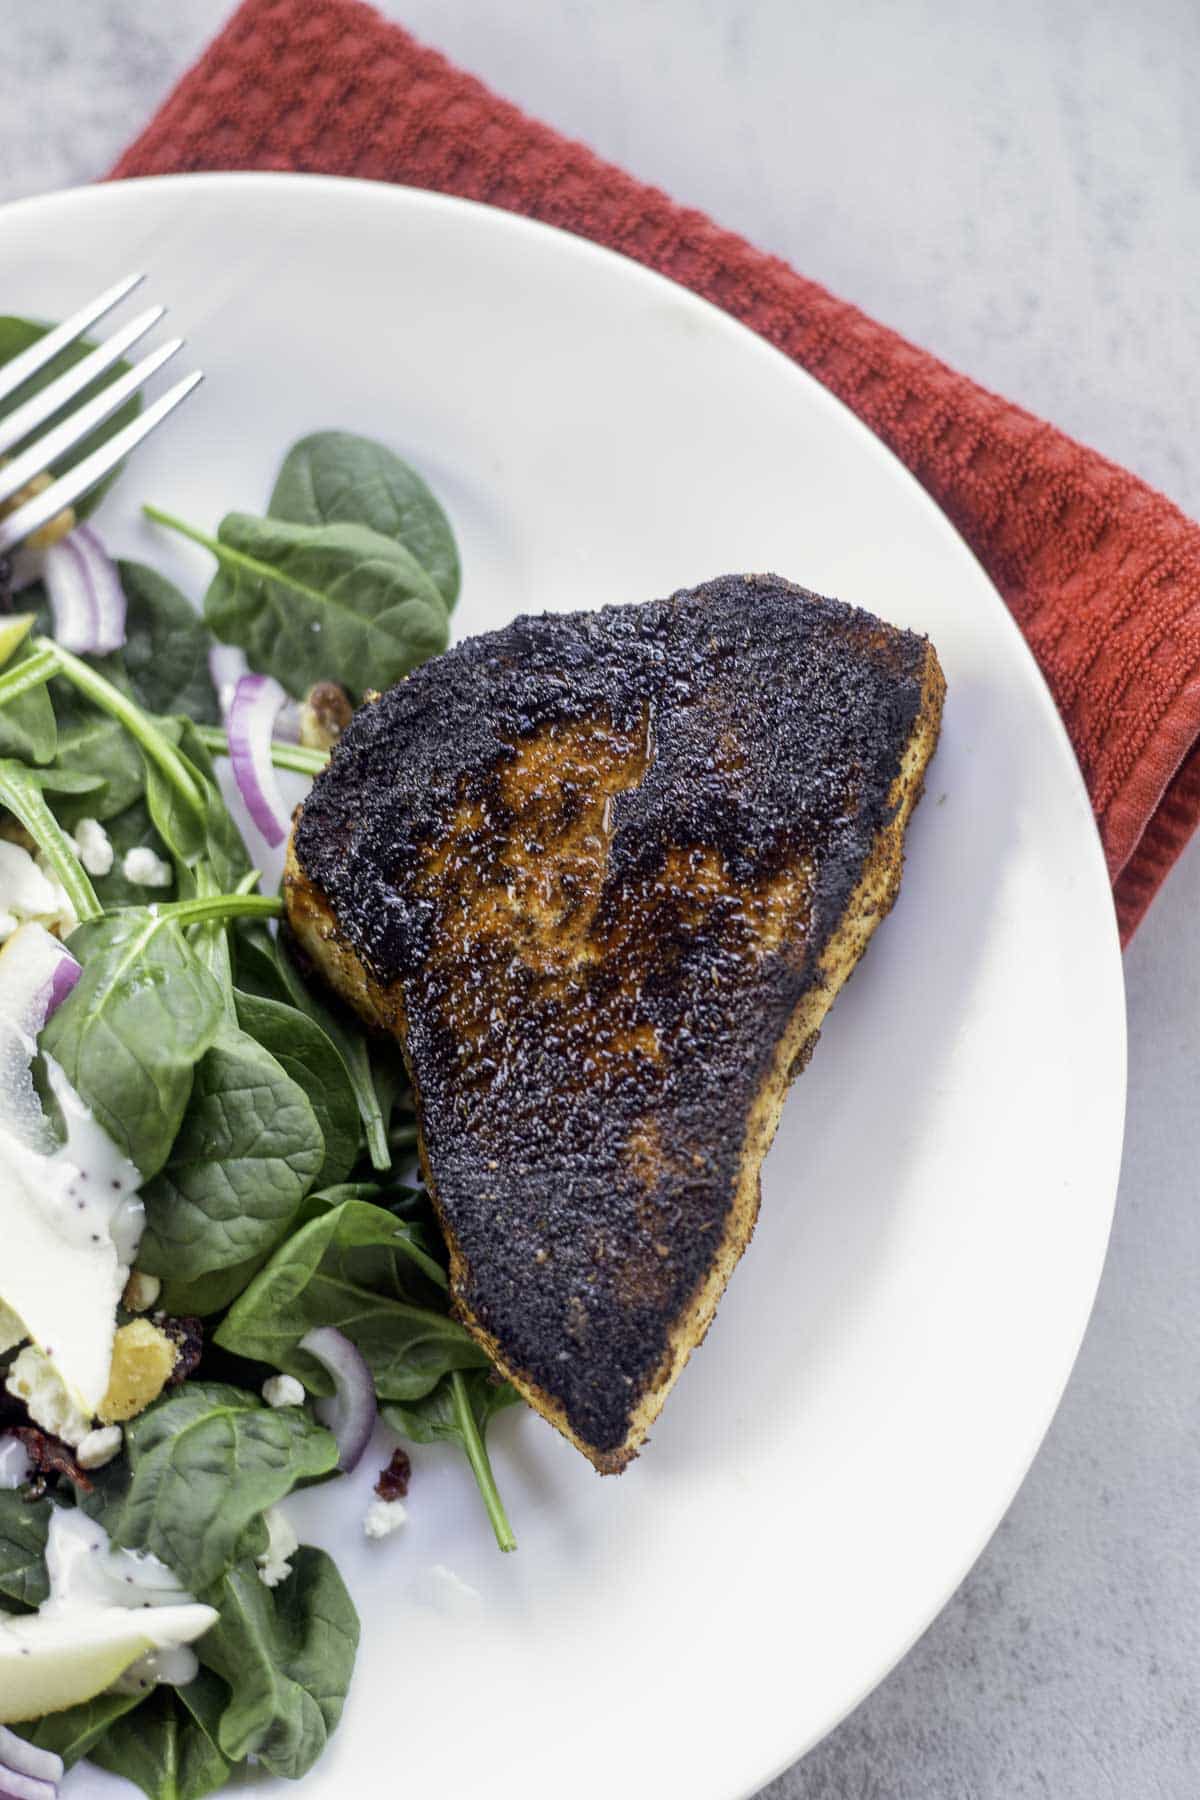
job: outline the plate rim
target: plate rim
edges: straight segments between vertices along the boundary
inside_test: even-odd
[[[1066,726],[1028,642],[982,562],[942,508],[899,457],[859,416],[795,359],[720,306],[636,259],[566,228],[483,202],[401,183],[296,171],[216,170],[150,175],[53,190],[0,204],[0,229],[20,216],[71,207],[121,205],[140,194],[165,189],[249,193],[266,190],[332,196],[352,191],[371,205],[411,207],[469,221],[486,215],[488,227],[509,232],[514,241],[553,238],[565,255],[618,266],[622,278],[694,311],[706,328],[730,335],[746,350],[771,359],[780,378],[798,382],[808,405],[824,411],[833,429],[855,435],[864,453],[881,460],[923,513],[931,529],[973,566],[1036,694],[1075,799],[1092,820],[1088,866],[1080,868],[1081,880],[1101,885],[1110,905],[1107,944],[1097,944],[1095,962],[1104,1015],[1111,1019],[1112,1098],[1118,1103],[1113,1127],[1112,1168],[1103,1193],[1102,1230],[1086,1304],[1059,1377],[1047,1385],[1046,1398],[1028,1432],[1017,1471],[981,1532],[972,1534],[972,1548],[943,1590],[925,1601],[909,1637],[884,1659],[829,1719],[781,1757],[776,1749],[730,1800],[748,1800],[832,1733],[893,1671],[944,1610],[986,1548],[1018,1494],[1054,1420],[1079,1356],[1107,1259],[1122,1165],[1128,1090],[1128,1053],[1123,963],[1108,871],[1088,792]]]

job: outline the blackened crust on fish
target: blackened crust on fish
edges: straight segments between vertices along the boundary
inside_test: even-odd
[[[928,642],[773,576],[729,576],[654,603],[519,620],[430,662],[355,717],[303,808],[294,833],[288,891],[293,926],[348,997],[400,1036],[416,1089],[426,1172],[451,1247],[454,1296],[464,1317],[515,1380],[603,1468],[623,1467],[644,1428],[648,1397],[677,1373],[674,1337],[723,1257],[731,1268],[752,1227],[763,1112],[762,1097],[813,1036],[806,1029],[777,1079],[778,1050],[812,994],[817,1024],[827,1002],[827,955],[882,841],[895,865],[857,933],[850,967],[899,882],[898,806],[910,808],[936,734],[942,686]],[[902,797],[900,775],[922,717],[933,709],[919,768]],[[742,1213],[730,1260],[732,1210]]]

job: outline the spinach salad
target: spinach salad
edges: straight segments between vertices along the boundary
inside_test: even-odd
[[[137,1783],[155,1800],[199,1800],[247,1761],[293,1779],[313,1765],[343,1710],[359,1634],[354,1606],[331,1557],[297,1541],[276,1506],[297,1487],[333,1479],[362,1454],[377,1413],[410,1445],[449,1441],[462,1449],[501,1549],[516,1548],[485,1448],[489,1419],[518,1397],[450,1312],[445,1247],[416,1169],[413,1097],[395,1044],[369,1034],[295,957],[216,772],[229,756],[255,826],[276,845],[287,827],[275,769],[316,774],[348,709],[446,647],[461,571],[452,528],[426,483],[388,448],[342,431],[308,436],[286,453],[264,516],[231,511],[211,533],[150,505],[146,517],[205,546],[215,563],[202,614],[154,568],[109,558],[79,509],[0,615],[0,989],[35,940],[53,972],[24,1055],[14,1060],[0,991],[0,1087],[11,1078],[37,1112],[36,1169],[79,1181],[71,1134],[102,1133],[122,1203],[135,1182],[145,1218],[125,1251],[110,1201],[110,1232],[77,1233],[76,1257],[101,1241],[117,1301],[108,1392],[93,1414],[55,1368],[56,1347],[25,1318],[0,1249],[0,1691],[5,1640],[55,1612],[72,1529],[127,1581],[164,1584],[173,1605],[212,1621],[190,1643],[35,1719],[0,1711],[0,1787],[86,1756]],[[19,352],[43,327],[0,319],[0,362]],[[398,1510],[409,1465],[399,1451],[376,1506]],[[36,880],[58,908],[20,899]],[[5,888],[9,864],[26,886]],[[219,674],[232,649],[236,679]]]

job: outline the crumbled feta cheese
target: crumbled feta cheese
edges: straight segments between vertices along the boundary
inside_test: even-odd
[[[162,1284],[159,1277],[135,1270],[129,1276],[122,1298],[125,1307],[129,1312],[140,1313],[150,1310],[156,1303],[161,1293]]]
[[[36,867],[50,885],[53,896],[53,909],[51,914],[43,917],[41,922],[65,940],[76,928],[79,922],[77,915],[51,864],[39,852],[36,858]]]
[[[166,888],[172,884],[174,877],[170,864],[160,858],[154,850],[147,846],[135,846],[126,853],[122,863],[122,872],[126,880],[133,884],[153,888]]]
[[[39,855],[37,860],[22,846],[0,838],[0,939],[11,936],[17,925],[26,921],[36,921],[64,936],[74,929],[78,921],[71,904],[53,872]],[[15,922],[10,929],[2,929],[11,918]]]
[[[289,1557],[299,1548],[299,1540],[290,1522],[280,1509],[271,1506],[264,1515],[268,1533],[268,1544],[257,1560],[259,1579],[266,1587],[275,1588],[292,1573]]]
[[[406,1522],[407,1512],[404,1503],[399,1500],[386,1500],[376,1497],[369,1504],[364,1519],[364,1531],[367,1539],[378,1540],[389,1536]]]
[[[483,1606],[482,1594],[444,1564],[434,1564],[422,1573],[414,1584],[413,1594],[421,1603],[449,1617],[465,1619],[478,1616]]]
[[[28,850],[6,839],[0,839],[0,897],[6,909],[21,917],[38,917],[55,911],[54,885],[38,866]]]
[[[28,1344],[14,1360],[5,1383],[8,1391],[23,1401],[33,1422],[51,1435],[59,1438],[73,1447],[79,1445],[90,1432],[91,1420],[73,1400],[59,1371],[40,1348]]]
[[[0,944],[6,942],[15,932],[19,928],[20,921],[15,914],[10,911],[4,910],[0,912]]]
[[[268,1378],[262,1385],[262,1396],[267,1405],[276,1409],[304,1403],[305,1397],[305,1389],[299,1380],[287,1374],[281,1374]]]
[[[113,1460],[122,1447],[123,1433],[119,1426],[113,1425],[89,1431],[76,1448],[76,1460],[80,1468],[87,1470],[98,1469]]]
[[[103,877],[110,873],[114,860],[113,846],[104,828],[96,819],[88,817],[79,820],[73,835],[75,845],[84,868],[91,876]]]

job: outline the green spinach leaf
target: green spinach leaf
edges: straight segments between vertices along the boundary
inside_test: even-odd
[[[283,1235],[322,1166],[326,1154],[322,1130],[306,1092],[253,1036],[226,1021],[197,1065],[192,1092],[175,1141],[161,1171],[142,1188],[147,1220],[138,1260],[144,1270],[179,1281],[196,1281],[216,1271],[240,1265],[270,1250]]]
[[[134,1693],[128,1694],[108,1692],[19,1728],[20,1734],[39,1747],[60,1755],[68,1768],[88,1753],[114,1722],[138,1706],[144,1696]]]
[[[223,1013],[220,989],[192,952],[175,921],[148,907],[110,915],[80,927],[71,937],[71,949],[82,965],[82,974],[72,994],[53,1015],[41,1037],[42,1048],[54,1056],[108,1134],[148,1181],[164,1165],[180,1127],[192,1087],[194,1068],[214,1040]]]
[[[205,1669],[192,1681],[177,1690],[166,1685],[153,1690],[135,1709],[122,1713],[90,1747],[90,1758],[102,1767],[137,1784],[151,1800],[200,1800],[224,1786],[232,1770],[217,1744],[219,1720],[229,1697],[224,1683]]]
[[[401,1436],[418,1443],[451,1442],[465,1448],[461,1396],[456,1395],[453,1379],[447,1376],[425,1398],[408,1404],[389,1403],[382,1410],[385,1421]],[[521,1397],[513,1386],[490,1370],[465,1372],[460,1377],[470,1414],[481,1438],[494,1414],[520,1402]]]
[[[151,848],[156,856],[169,860],[165,846],[154,829],[145,800],[139,798],[123,812],[105,823],[104,828],[113,847],[114,857],[112,868],[106,876],[92,878],[97,894],[106,911],[120,906],[141,905],[147,901],[149,891],[144,885],[128,881],[123,872],[124,858],[132,848],[143,847]],[[153,890],[153,898],[160,901],[174,898],[178,890],[173,881],[171,887]],[[81,816],[88,816],[86,804],[79,809]]]
[[[240,833],[219,789],[210,758],[190,719],[166,717],[145,721],[145,729],[169,743],[189,784],[187,791],[165,771],[160,761],[143,750],[146,804],[157,834],[171,857],[180,893],[190,898],[195,893],[198,866],[205,862],[218,891],[232,891],[251,867]]]
[[[131,694],[145,710],[154,714],[183,714],[197,724],[220,724],[220,708],[207,663],[211,638],[199,613],[171,582],[146,565],[133,561],[120,561],[118,567],[127,602],[127,641],[121,657]]]
[[[84,922],[97,920],[101,916],[102,908],[80,860],[76,845],[68,838],[45,798],[45,774],[13,760],[0,760],[0,808],[6,808],[28,832],[41,856],[60,884],[77,918]]]
[[[460,563],[454,535],[445,513],[424,480],[396,454],[376,441],[343,431],[325,431],[306,436],[289,451],[280,471],[267,509],[271,517],[309,526],[354,521],[400,543],[413,554],[435,581],[448,610],[453,607],[460,588]]]
[[[357,523],[312,527],[235,513],[225,517],[214,540],[150,508],[150,516],[184,531],[210,549],[220,565],[205,598],[205,617],[216,637],[244,648],[253,667],[276,677],[289,692],[299,696],[321,680],[336,680],[359,698],[367,686],[387,687],[448,644],[447,614],[438,589],[417,560],[398,543]]]
[[[357,1102],[345,1066],[325,1032],[311,1017],[292,1006],[256,995],[234,993],[239,1025],[271,1055],[308,1096],[323,1135],[325,1159],[317,1179],[321,1187],[342,1182],[357,1160],[362,1137]]]
[[[418,1293],[433,1300],[441,1273],[414,1240],[409,1227],[380,1207],[353,1200],[313,1217],[290,1236],[235,1303],[215,1334],[215,1342],[227,1351],[265,1363],[298,1377],[311,1392],[328,1395],[333,1387],[325,1369],[298,1346],[301,1338],[314,1326],[335,1325],[357,1345],[371,1369],[380,1399],[413,1401],[429,1393],[448,1370],[488,1367],[488,1358],[458,1323],[430,1304],[416,1304],[407,1296]]]
[[[180,720],[179,752],[190,774],[202,784],[205,804],[205,857],[220,889],[231,892],[251,869],[250,859],[238,826],[224,799],[216,776],[213,758],[203,743],[193,722],[188,719]]]
[[[74,699],[73,692],[64,682],[51,684],[59,721],[56,768],[63,772],[94,777],[99,785],[87,794],[65,800],[58,808],[61,819],[70,826],[86,815],[105,823],[123,814],[142,799],[145,783],[143,759],[137,745],[117,721],[82,704],[72,704],[61,697],[63,690]]]
[[[159,1555],[194,1594],[214,1584],[244,1553],[244,1538],[265,1511],[299,1484],[332,1473],[337,1467],[337,1442],[300,1407],[268,1409],[257,1396],[234,1387],[190,1380],[126,1426],[126,1458],[97,1473],[95,1493],[84,1503],[120,1546]]]
[[[43,389],[96,348],[95,340],[81,338],[60,352],[21,388],[0,404],[0,418],[8,415],[16,406]],[[51,469],[56,476],[77,464],[139,415],[141,397],[136,393],[88,436],[56,460]],[[0,366],[7,362],[43,337],[51,327],[11,315],[0,317]],[[126,371],[130,365],[122,359],[56,413],[42,429],[47,430],[99,392],[113,377]],[[76,518],[88,517],[120,472],[120,464],[81,500],[75,503]]]
[[[253,1562],[238,1563],[206,1597],[219,1611],[219,1620],[197,1647],[202,1660],[228,1683],[232,1695],[219,1720],[220,1750],[233,1762],[252,1755],[274,1775],[297,1780],[315,1763],[339,1721],[351,1679],[359,1635],[359,1623],[353,1603],[332,1559],[318,1548],[302,1547],[292,1557],[293,1574],[272,1591],[263,1585]]]
[[[11,757],[22,761],[43,764],[53,761],[57,750],[57,728],[54,710],[47,684],[43,682],[0,707],[0,757]],[[16,671],[38,654],[27,640],[5,664],[6,671]]]
[[[496,1412],[520,1400],[515,1388],[489,1371],[450,1372],[426,1398],[408,1405],[391,1404],[383,1408],[383,1417],[399,1434],[418,1442],[448,1441],[457,1444],[465,1454],[473,1473],[501,1551],[515,1551],[516,1542],[497,1486],[486,1447],[487,1425]]]
[[[264,927],[256,924],[238,928],[236,953],[238,986],[245,991],[289,1004],[317,1023],[337,1053],[353,1091],[373,1168],[382,1172],[391,1168],[391,1157],[384,1118],[374,1079],[365,1031],[351,1013],[332,998],[327,1003],[309,988],[289,956]]]
[[[37,1608],[48,1595],[48,1582],[44,1562],[44,1554],[52,1508],[50,1500],[29,1501],[20,1490],[2,1489],[0,1493],[0,1594],[26,1608]]]
[[[169,1276],[164,1280],[160,1304],[170,1314],[177,1316],[196,1316],[205,1318],[224,1311],[247,1286],[270,1256],[267,1250],[244,1262],[205,1274],[192,1281],[178,1281]]]

